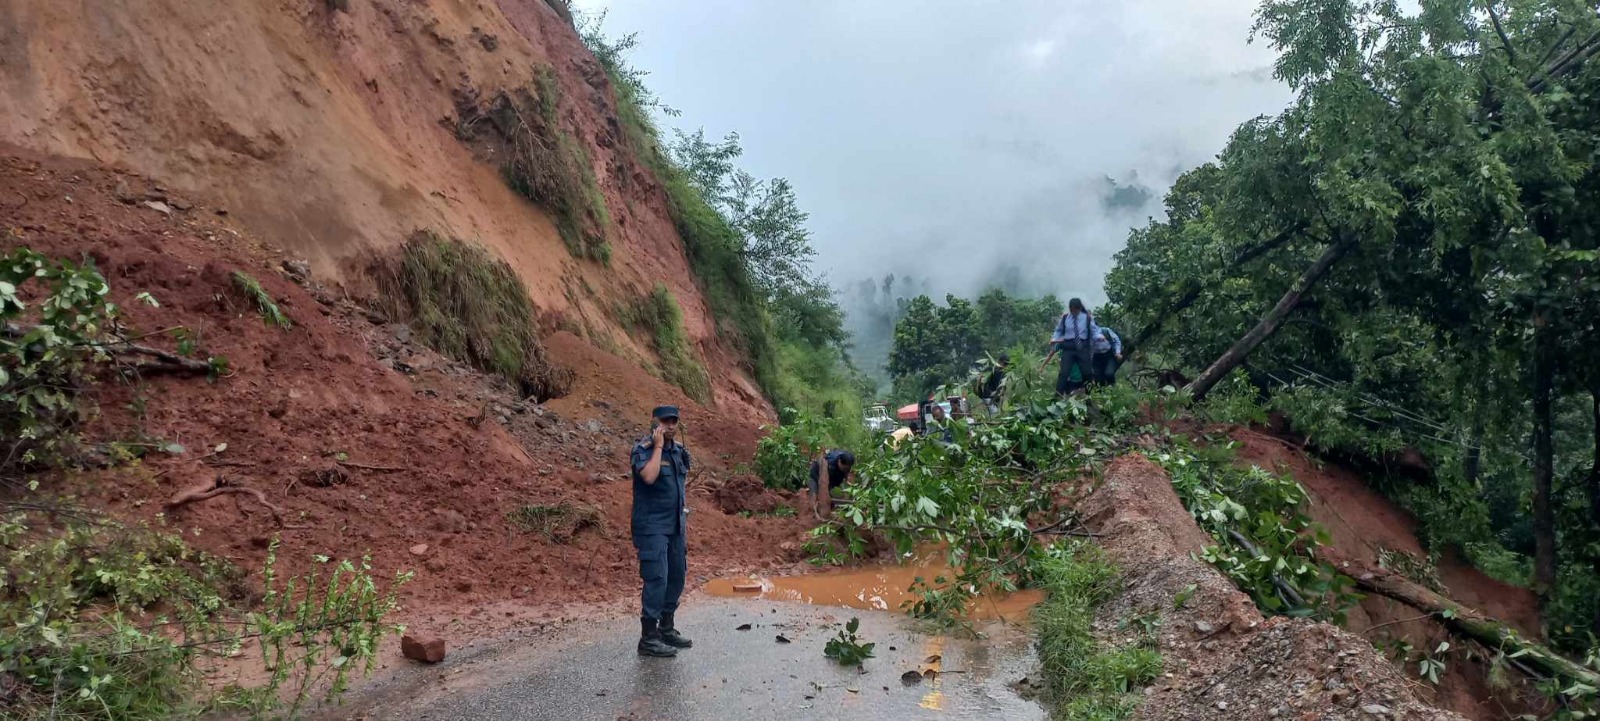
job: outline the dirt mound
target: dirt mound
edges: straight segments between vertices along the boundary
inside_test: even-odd
[[[1135,614],[1156,614],[1161,620],[1157,638],[1167,672],[1151,687],[1135,715],[1150,719],[1371,719],[1375,718],[1444,719],[1463,718],[1420,701],[1403,675],[1363,638],[1323,623],[1281,618],[1263,619],[1250,600],[1217,571],[1189,555],[1208,543],[1173,491],[1165,471],[1141,456],[1131,455],[1115,460],[1106,471],[1103,484],[1083,502],[1089,526],[1101,535],[1100,542],[1123,570],[1125,592],[1102,607],[1098,627],[1107,636],[1116,636],[1120,619]],[[1196,589],[1182,608],[1174,608],[1174,599],[1191,584]]]
[[[1317,464],[1306,452],[1285,439],[1248,429],[1235,429],[1231,435],[1239,444],[1239,461],[1275,471],[1291,473],[1311,494],[1310,515],[1331,534],[1333,544],[1353,560],[1377,568],[1382,550],[1403,552],[1420,559],[1428,555],[1417,539],[1417,521],[1367,484],[1360,475],[1336,464]],[[1436,569],[1444,587],[1441,592],[1457,601],[1510,624],[1530,638],[1540,638],[1541,626],[1536,596],[1529,590],[1504,584],[1475,569],[1453,552],[1442,553]],[[1354,630],[1365,630],[1368,619],[1352,613],[1351,626]],[[1377,612],[1381,618],[1370,619],[1372,624],[1389,621],[1381,608],[1367,609],[1365,603],[1362,609]]]
[[[767,514],[775,512],[781,507],[788,507],[799,512],[800,500],[796,494],[783,494],[767,489],[760,479],[750,475],[738,475],[730,478],[714,490],[714,498],[719,507],[726,513],[734,514],[741,513]]]
[[[104,383],[95,389],[99,415],[86,430],[93,439],[183,445],[181,455],[150,453],[140,462],[59,479],[88,503],[125,518],[180,530],[190,543],[248,568],[258,568],[273,535],[282,537],[281,559],[293,568],[305,567],[314,553],[348,558],[371,552],[378,573],[414,570],[417,578],[404,588],[402,622],[471,638],[578,603],[630,602],[637,588],[636,559],[627,534],[631,493],[627,451],[643,433],[648,414],[577,393],[559,406],[525,402],[502,379],[486,376],[415,345],[404,326],[375,325],[364,308],[310,282],[296,284],[280,258],[227,216],[141,176],[0,148],[0,202],[6,215],[0,247],[28,246],[48,254],[91,258],[106,276],[130,326],[144,332],[183,326],[204,352],[227,357],[231,373],[217,381],[152,376],[137,384]],[[710,488],[691,486],[691,577],[787,563],[778,547],[805,529],[798,520],[730,517],[711,498]],[[625,362],[601,363],[571,337],[550,343],[551,353],[578,373],[577,389],[609,387],[639,407],[673,397],[675,390]],[[695,484],[727,477],[753,454],[755,431],[685,403],[697,460]],[[162,503],[180,491],[219,479],[258,490],[287,513],[282,527],[250,501],[231,494],[184,505],[163,517]],[[229,279],[235,270],[254,276],[295,324],[289,330],[267,325]],[[546,534],[519,522],[563,506],[598,511],[569,532]],[[156,333],[142,342],[174,349],[172,338]],[[152,292],[160,308],[133,301],[140,291]]]

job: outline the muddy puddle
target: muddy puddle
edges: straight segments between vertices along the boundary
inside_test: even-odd
[[[937,552],[921,553],[900,565],[873,565],[795,576],[741,576],[713,579],[703,589],[712,596],[780,601],[816,605],[899,612],[905,603],[914,601],[919,597],[908,590],[919,577],[930,583],[941,574],[950,576],[950,570]],[[973,620],[1000,620],[1008,622],[1026,622],[1031,609],[1044,598],[1043,590],[1025,589],[1005,596],[979,598],[969,613]]]

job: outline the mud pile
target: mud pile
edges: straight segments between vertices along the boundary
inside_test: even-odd
[[[1190,555],[1209,544],[1176,495],[1164,471],[1140,455],[1120,457],[1106,471],[1103,483],[1081,506],[1100,543],[1121,568],[1125,584],[1124,592],[1102,607],[1097,625],[1107,637],[1117,638],[1120,619],[1147,614],[1159,615],[1158,643],[1166,671],[1149,689],[1136,717],[1148,719],[1463,719],[1419,699],[1409,681],[1365,639],[1325,623],[1283,618],[1263,619],[1250,599],[1213,568]],[[1182,608],[1174,608],[1174,599],[1191,584],[1196,589]]]
[[[579,373],[572,396],[542,405],[521,398],[504,382],[448,360],[411,341],[406,327],[374,322],[367,309],[304,275],[304,264],[262,243],[230,214],[144,176],[0,146],[0,249],[26,246],[47,254],[92,262],[106,276],[127,323],[148,345],[177,350],[169,329],[184,327],[202,354],[226,357],[230,372],[217,380],[155,376],[128,382],[107,378],[93,392],[97,413],[84,432],[92,441],[182,446],[182,453],[147,452],[141,461],[67,474],[52,487],[125,519],[181,532],[189,543],[249,569],[259,568],[272,537],[281,537],[280,559],[292,569],[306,567],[314,553],[353,559],[369,552],[379,573],[417,572],[402,593],[404,623],[461,639],[633,597],[637,587],[636,559],[628,535],[631,492],[627,458],[655,403],[680,404],[698,465],[691,486],[691,577],[779,567],[798,560],[797,543],[806,525],[797,519],[745,518],[724,513],[713,496],[752,455],[757,429],[699,405],[636,367],[564,333],[548,338],[551,356]],[[168,498],[219,479],[259,491],[286,512],[282,524],[248,498],[224,495],[161,512]],[[563,507],[597,510],[598,519],[552,535],[514,522],[521,506]],[[290,329],[269,326],[230,280],[236,270],[256,278],[294,324]],[[159,308],[133,300],[139,292],[151,292]]]

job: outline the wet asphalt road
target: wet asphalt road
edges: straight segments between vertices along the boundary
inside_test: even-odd
[[[624,620],[575,624],[551,639],[458,658],[359,694],[360,718],[429,721],[479,719],[495,721],[657,719],[1044,719],[1041,706],[1021,698],[1007,685],[1030,674],[1034,661],[1027,632],[993,625],[986,639],[976,641],[917,633],[901,614],[788,604],[699,598],[679,613],[679,628],[696,643],[673,660],[636,656],[637,623]],[[838,666],[823,654],[824,645],[852,615],[862,618],[861,639],[878,644],[863,673]],[[939,668],[944,672],[920,683],[906,683],[902,673]],[[777,643],[780,634],[792,643]],[[735,630],[748,622],[749,631]]]

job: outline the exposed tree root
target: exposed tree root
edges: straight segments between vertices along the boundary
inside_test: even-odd
[[[219,476],[212,481],[181,491],[164,503],[164,509],[169,512],[187,504],[227,494],[239,494],[251,496],[263,507],[269,511],[279,526],[286,529],[306,528],[285,523],[284,519],[287,513],[284,509],[268,501],[264,493],[260,490],[235,484],[224,476]]]

